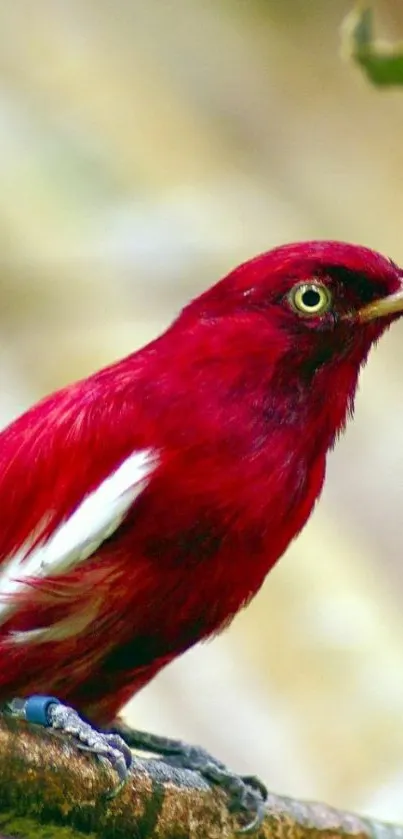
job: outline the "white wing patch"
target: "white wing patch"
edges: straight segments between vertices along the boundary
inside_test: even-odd
[[[156,464],[156,455],[148,449],[131,455],[107,478],[92,492],[87,496],[68,519],[60,525],[48,539],[30,551],[29,546],[25,546],[6,562],[0,575],[0,625],[19,607],[11,596],[26,589],[28,579],[59,575],[73,568],[93,554],[102,543],[117,530],[135,500],[145,487]],[[59,623],[52,628],[41,628],[28,632],[14,633],[13,638],[22,640],[40,639],[44,632],[55,634],[56,626],[62,629]],[[72,632],[65,626],[66,633]],[[92,620],[94,616],[90,615],[88,620]]]

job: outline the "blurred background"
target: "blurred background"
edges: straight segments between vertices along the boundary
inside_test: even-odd
[[[278,243],[307,238],[338,238],[369,245],[403,263],[403,91],[378,92],[339,57],[340,24],[350,0],[142,0],[15,0],[0,7],[0,423],[5,424],[40,396],[128,352],[157,334],[188,298],[215,281],[237,263]],[[137,725],[202,743],[238,771],[259,773],[275,792],[317,799],[388,819],[403,819],[403,573],[401,527],[403,512],[403,326],[397,326],[373,354],[363,376],[354,423],[330,460],[326,492],[306,531],[275,570],[255,601],[222,638],[192,651],[165,672],[128,707],[128,715]],[[381,0],[376,4],[378,29],[390,39],[403,37],[403,6],[400,0]]]

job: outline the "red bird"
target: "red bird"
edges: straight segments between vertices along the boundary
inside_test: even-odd
[[[306,522],[323,486],[327,454],[352,413],[359,372],[372,344],[403,311],[403,273],[393,262],[365,248],[334,242],[311,242],[280,247],[246,262],[187,306],[167,331],[140,351],[42,400],[0,434],[0,699],[25,717],[73,732],[97,752],[111,757],[123,778],[129,759],[117,736],[96,733],[78,718],[78,711],[99,726],[110,726],[125,703],[167,664],[197,642],[222,630],[258,591],[267,574]],[[234,778],[217,762],[215,779]],[[70,711],[48,696],[50,692],[76,710]],[[202,765],[187,754],[188,765]],[[144,734],[151,749],[157,740]]]

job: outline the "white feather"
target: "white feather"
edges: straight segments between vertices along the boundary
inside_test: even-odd
[[[68,519],[60,525],[48,539],[31,550],[27,544],[3,564],[0,574],[0,623],[4,622],[16,608],[16,601],[11,596],[24,590],[28,579],[60,575],[87,559],[110,536],[115,532],[125,517],[132,504],[145,487],[156,463],[156,456],[149,449],[132,454],[107,478],[92,492],[87,496]],[[15,633],[16,636],[39,637],[44,631],[40,629],[25,633]]]

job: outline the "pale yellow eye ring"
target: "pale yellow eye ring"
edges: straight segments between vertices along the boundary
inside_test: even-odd
[[[330,309],[332,302],[332,296],[330,291],[323,283],[313,281],[297,284],[291,291],[289,297],[290,302],[294,310],[299,314],[305,316],[315,316],[322,315]]]

